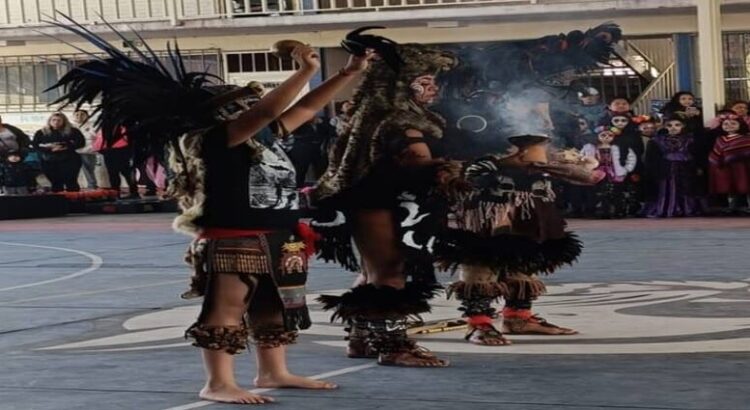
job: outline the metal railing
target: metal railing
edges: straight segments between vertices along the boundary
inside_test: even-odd
[[[651,103],[655,100],[668,100],[673,94],[677,92],[676,87],[676,82],[675,63],[673,62],[653,81],[649,84],[632,104],[633,111],[639,114],[650,114],[652,111]]]
[[[598,2],[602,0],[409,0],[0,0],[0,28],[28,27],[48,25],[44,21],[58,17],[58,12],[72,17],[81,24],[94,24],[101,21],[100,16],[109,22],[117,23],[168,22],[175,24],[182,20],[239,18],[257,16],[333,13],[344,13],[358,11],[376,11],[415,8],[470,7],[482,5],[526,5],[579,2]]]

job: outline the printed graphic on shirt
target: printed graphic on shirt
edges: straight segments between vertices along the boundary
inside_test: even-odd
[[[294,210],[299,208],[299,202],[296,184],[296,175],[294,166],[284,152],[279,143],[275,142],[271,147],[264,147],[261,151],[261,159],[259,163],[251,166],[249,173],[249,207],[259,209],[279,209]]]

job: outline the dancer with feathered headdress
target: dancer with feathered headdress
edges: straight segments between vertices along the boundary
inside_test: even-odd
[[[191,293],[203,297],[203,306],[197,321],[185,332],[202,351],[207,380],[199,395],[206,400],[237,403],[264,403],[274,400],[239,388],[234,376],[234,355],[247,347],[249,336],[255,341],[258,371],[255,386],[270,388],[289,387],[313,389],[332,389],[335,384],[292,375],[286,367],[286,345],[295,341],[298,330],[311,325],[305,301],[307,259],[312,249],[304,240],[306,230],[298,227],[300,214],[294,167],[279,145],[279,140],[309,120],[366,67],[373,53],[363,49],[336,74],[287,108],[320,67],[319,55],[309,46],[297,43],[290,52],[300,69],[260,100],[252,88],[217,86],[217,79],[206,73],[186,71],[178,49],[168,51],[169,58],[166,65],[147,45],[145,50],[135,49],[138,59],[133,59],[84,27],[71,21],[72,25],[54,23],[82,36],[108,55],[105,59],[91,54],[92,61],[73,68],[55,87],[65,87],[65,93],[57,102],[77,105],[92,103],[101,114],[98,122],[106,138],[112,140],[124,127],[128,133],[138,161],[160,153],[167,144],[172,151],[172,165],[177,175],[171,186],[183,212],[175,220],[175,228],[197,236],[189,251],[189,259],[196,272]]]

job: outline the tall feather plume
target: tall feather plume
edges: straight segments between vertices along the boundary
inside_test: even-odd
[[[111,145],[118,137],[121,127],[126,128],[129,141],[135,151],[135,160],[140,163],[152,155],[161,156],[167,142],[177,148],[176,139],[185,132],[212,126],[216,123],[212,109],[204,103],[213,96],[203,88],[221,79],[206,72],[187,72],[178,46],[167,45],[167,60],[166,65],[136,32],[137,38],[144,44],[143,49],[133,46],[137,59],[132,58],[122,51],[68,16],[58,12],[67,22],[53,21],[47,22],[73,33],[84,39],[106,54],[106,58],[84,51],[92,60],[74,67],[46,91],[60,88],[64,90],[62,96],[51,104],[60,104],[62,108],[72,105],[76,108],[89,103],[99,115],[95,125],[101,127],[106,142]],[[130,40],[106,21],[105,23],[116,35],[125,41]]]

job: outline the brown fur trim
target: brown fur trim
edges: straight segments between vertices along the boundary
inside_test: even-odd
[[[197,236],[199,229],[194,222],[203,215],[203,208],[206,200],[205,191],[205,164],[201,155],[203,138],[208,129],[204,129],[194,132],[185,134],[179,138],[180,149],[184,156],[180,157],[175,150],[170,150],[169,165],[175,173],[175,177],[170,185],[169,194],[177,199],[181,212],[174,220],[172,226],[176,231]]]
[[[547,290],[545,284],[540,279],[533,275],[529,275],[516,273],[515,274],[511,274],[502,280],[507,286],[509,290],[509,298],[521,300],[528,299],[534,299],[546,293]]]
[[[453,283],[446,288],[446,292],[449,299],[454,296],[459,300],[467,299],[473,297],[487,297],[495,299],[501,297],[507,297],[510,295],[510,291],[507,285],[501,282],[491,282],[469,283],[462,281],[458,281]]]
[[[240,353],[247,348],[248,338],[248,330],[244,325],[236,326],[213,326],[196,323],[186,330],[184,337],[193,339],[192,345],[198,347],[210,350],[222,350],[230,354],[236,354]]]
[[[252,335],[253,343],[259,348],[274,348],[284,345],[295,344],[299,333],[295,331],[285,331],[281,329],[253,329]]]
[[[398,51],[405,63],[397,74],[382,61],[373,61],[353,98],[354,111],[351,115],[345,132],[339,135],[330,155],[328,168],[311,194],[314,203],[351,188],[368,175],[372,167],[379,162],[384,154],[383,149],[388,138],[403,138],[406,129],[416,129],[437,138],[442,137],[442,130],[445,126],[445,120],[437,114],[415,104],[412,97],[411,82],[419,76],[427,74],[437,74],[450,68],[456,63],[455,57],[450,53],[434,48],[417,44],[398,45]]]

